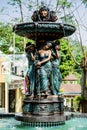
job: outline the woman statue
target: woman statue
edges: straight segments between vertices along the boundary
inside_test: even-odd
[[[59,52],[60,48],[60,43],[61,42],[57,41],[53,44],[52,55],[52,92],[55,96],[56,95],[59,93],[60,85],[62,81],[62,78],[59,67],[60,61],[60,56]]]
[[[25,78],[27,82],[27,86],[29,95],[33,95],[34,93],[35,79],[35,45],[30,43],[27,43],[26,46],[25,50],[26,52],[26,56],[28,60],[28,70],[26,75]]]
[[[38,57],[39,59],[36,65],[36,95],[40,96],[43,95],[47,96],[48,95],[48,91],[49,87],[48,89],[49,84],[49,80],[52,68],[51,65],[51,60],[50,62],[51,56],[51,48],[52,44],[48,42],[49,43],[47,43],[44,45],[43,46],[38,52]]]

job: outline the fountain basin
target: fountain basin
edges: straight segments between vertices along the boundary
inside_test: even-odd
[[[30,126],[27,124],[26,125],[22,122],[16,120],[12,117],[6,118],[0,116],[0,129],[7,130],[13,130],[11,129],[18,130],[29,130],[27,129],[32,130],[87,130],[87,114],[84,115],[80,114],[76,114],[76,117],[75,114],[73,114],[74,117],[70,119],[72,120],[67,120],[65,123],[65,125],[61,125],[57,126],[56,125],[55,123],[55,127],[51,126],[52,125],[48,126],[48,125],[44,127],[41,126],[33,127],[32,123]]]
[[[13,27],[13,31],[20,36],[25,37],[29,39],[31,39],[37,41],[43,40],[47,41],[51,41],[62,38],[62,37],[66,37],[71,35],[75,32],[76,28],[73,26],[68,24],[64,24],[51,22],[32,22],[30,23],[26,23],[18,24]]]
[[[66,116],[62,115],[57,115],[59,114],[47,116],[40,116],[36,115],[38,116],[34,115],[29,115],[21,113],[17,114],[16,113],[15,118],[16,120],[21,121],[25,124],[29,124],[27,125],[32,126],[37,127],[35,126],[41,127],[39,126],[43,127],[48,126],[53,126],[51,127],[61,125],[65,124]]]

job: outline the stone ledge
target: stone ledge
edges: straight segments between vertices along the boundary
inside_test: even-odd
[[[0,113],[0,118],[9,117],[15,117],[15,113]]]

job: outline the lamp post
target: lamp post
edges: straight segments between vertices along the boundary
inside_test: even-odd
[[[11,72],[13,75],[14,71],[14,66],[13,68],[14,64],[14,55],[13,57],[14,53],[14,47],[12,45],[9,47],[9,51],[11,54]]]

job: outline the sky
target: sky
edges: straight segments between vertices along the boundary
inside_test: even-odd
[[[81,5],[81,0],[68,0],[73,2],[73,7],[71,11],[68,13],[72,13],[73,12],[77,20],[79,21],[80,29],[82,40],[83,45],[86,45],[87,47],[87,35],[86,37],[87,33],[87,8],[85,8],[85,7],[82,3]],[[16,12],[16,8],[14,8],[10,5],[6,4],[11,0],[0,0],[0,11],[4,6],[4,12],[2,13],[0,13],[0,21],[5,22],[10,22],[14,17],[15,19],[15,15],[16,17],[20,17],[20,16],[18,12]],[[25,14],[25,18],[27,16],[29,12],[25,9],[25,7],[23,7],[24,9]],[[12,22],[11,21],[11,25],[13,25],[16,23]],[[55,0],[51,0],[51,2],[57,1]],[[37,0],[31,0],[35,2]],[[79,40],[79,35],[78,38]],[[42,0],[38,0],[40,1]],[[50,0],[46,0],[48,1]],[[31,13],[30,14],[31,16]],[[74,38],[74,35],[73,36]]]

